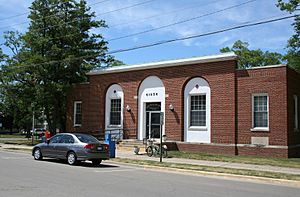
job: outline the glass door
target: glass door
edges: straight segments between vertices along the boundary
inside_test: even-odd
[[[149,133],[151,138],[160,138],[160,128],[161,130],[160,123],[160,112],[150,112],[150,128]]]
[[[146,122],[145,120],[146,128],[146,137],[147,139],[156,138],[160,138],[160,128],[161,130],[160,123],[160,117],[161,107],[161,103],[147,103],[146,106]]]

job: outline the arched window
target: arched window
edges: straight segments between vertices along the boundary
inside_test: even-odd
[[[211,93],[209,85],[207,81],[202,78],[198,77],[192,79],[186,84],[184,92],[184,113],[185,111],[184,131],[185,141],[190,142],[195,142],[210,143],[211,138],[210,135],[210,108]]]
[[[106,112],[105,121],[106,129],[115,128],[123,128],[123,112],[124,98],[124,94],[121,86],[117,84],[112,84],[108,89],[106,93]]]

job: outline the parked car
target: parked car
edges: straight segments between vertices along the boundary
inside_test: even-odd
[[[41,128],[35,128],[33,132],[33,135],[36,136],[43,136],[46,130],[47,129]],[[32,129],[31,132],[32,134]]]
[[[79,161],[83,161],[88,160],[92,161],[93,165],[98,165],[104,160],[109,159],[109,146],[99,141],[94,137],[90,135],[77,133],[63,133],[55,135],[45,142],[35,145],[32,150],[32,154],[35,160],[40,160],[44,157],[63,159],[67,160],[68,164],[75,165]]]

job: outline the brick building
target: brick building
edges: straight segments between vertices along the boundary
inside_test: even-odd
[[[166,135],[169,143],[175,146],[180,150],[224,154],[251,155],[281,157],[300,157],[299,107],[298,100],[300,96],[300,74],[291,69],[285,65],[277,65],[247,69],[237,69],[237,56],[232,53],[226,53],[218,55],[166,61],[136,65],[114,67],[93,71],[87,74],[89,78],[89,83],[75,85],[68,97],[67,126],[68,131],[87,132],[95,134],[103,134],[105,130],[122,130],[125,138],[142,140],[146,138],[160,138],[160,128],[163,135]],[[164,124],[160,127],[160,112],[164,113]]]

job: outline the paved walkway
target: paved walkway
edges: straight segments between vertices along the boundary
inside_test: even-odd
[[[163,158],[163,162],[172,163],[185,164],[200,165],[204,166],[223,167],[227,168],[238,169],[255,170],[271,172],[284,173],[298,175],[300,175],[300,168],[293,168],[279,167],[264,165],[245,164],[239,163],[222,162],[216,161],[212,161],[198,160],[192,159],[170,158]],[[133,151],[120,150],[116,150],[116,157],[123,158],[138,160],[144,160],[159,161],[159,157],[149,157],[145,154],[141,154],[137,155],[133,153]],[[2,144],[0,141],[0,149],[4,150],[13,149],[15,148],[27,150],[31,150],[30,146],[13,145],[7,144]]]
[[[223,162],[215,161],[197,160],[193,159],[171,158],[163,158],[163,162],[170,163],[188,164],[197,165],[209,166],[216,167],[221,167],[237,169],[255,170],[271,172],[285,173],[290,174],[300,175],[300,168],[274,167],[276,166],[260,165],[249,164],[237,163]],[[135,155],[132,150],[132,152],[128,151],[117,151],[116,156],[120,158],[125,158],[139,160],[148,160],[159,161],[159,157],[148,157],[147,155],[143,154]]]

